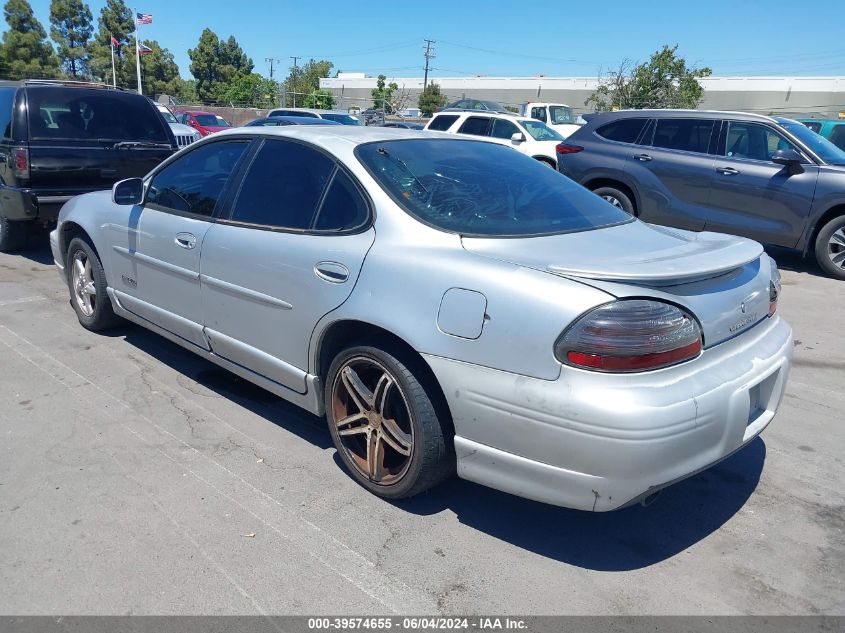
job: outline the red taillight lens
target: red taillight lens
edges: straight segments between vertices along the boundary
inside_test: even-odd
[[[29,178],[29,164],[28,149],[24,148],[12,148],[12,165],[15,176],[21,178]]]
[[[581,146],[574,145],[563,143],[561,143],[556,146],[556,154],[571,154],[580,152],[585,149]]]
[[[699,326],[693,318],[674,305],[648,300],[623,300],[601,306],[588,313],[567,329],[555,344],[555,355],[561,362],[581,368],[607,372],[630,372],[652,370],[679,363],[696,357],[701,353],[703,344]]]

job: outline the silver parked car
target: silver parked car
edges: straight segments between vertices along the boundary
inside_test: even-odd
[[[498,144],[410,130],[335,126],[241,128],[213,135],[183,150],[142,179],[123,180],[111,190],[77,197],[63,207],[50,245],[81,325],[92,330],[104,329],[123,316],[318,415],[325,415],[336,449],[352,476],[372,493],[391,499],[415,495],[457,472],[462,477],[532,499],[600,512],[625,506],[726,457],[756,437],[771,422],[783,394],[792,355],[791,327],[777,314],[778,269],[757,243],[743,238],[654,227],[637,220],[533,159]]]

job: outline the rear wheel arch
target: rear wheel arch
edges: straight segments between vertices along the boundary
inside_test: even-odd
[[[635,190],[628,185],[616,179],[610,178],[593,178],[581,184],[592,192],[603,187],[609,187],[616,188],[627,196],[631,201],[634,206],[634,214],[639,215],[640,209],[639,198]]]
[[[442,388],[432,370],[419,353],[402,338],[383,328],[367,322],[351,319],[332,322],[319,336],[316,345],[314,373],[320,377],[321,382],[325,384],[329,369],[335,357],[345,349],[357,345],[367,345],[381,349],[394,355],[406,365],[423,385],[431,398],[442,424],[448,429],[448,439],[451,444],[454,433],[454,427],[450,411]]]

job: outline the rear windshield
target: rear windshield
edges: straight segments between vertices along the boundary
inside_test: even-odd
[[[28,91],[30,139],[119,140],[147,141],[165,143],[170,142],[163,120],[155,108],[145,99],[105,90],[86,90],[75,88],[32,88]]]
[[[227,121],[226,121],[220,116],[209,114],[196,114],[194,117],[200,125],[204,126],[219,127],[230,127]]]
[[[356,155],[383,189],[405,210],[423,222],[446,231],[472,236],[502,237],[545,235],[588,230],[623,223],[631,217],[547,166],[506,146],[482,141],[433,139],[408,139],[370,143],[357,147]]]
[[[572,124],[575,122],[572,111],[572,108],[567,106],[549,106],[551,123],[556,124]]]
[[[348,114],[336,113],[323,113],[321,118],[347,125],[360,126],[364,124],[356,117]]]

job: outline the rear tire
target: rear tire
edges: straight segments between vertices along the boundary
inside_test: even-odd
[[[627,194],[615,188],[607,186],[603,186],[593,190],[593,192],[614,206],[626,212],[631,215],[636,215],[634,204]]]
[[[834,218],[825,224],[818,233],[814,246],[815,256],[819,265],[829,276],[841,280],[845,280],[845,215]]]
[[[12,221],[0,214],[0,252],[11,253],[17,252],[26,246],[30,222],[28,221]]]
[[[76,237],[71,242],[68,248],[66,262],[66,272],[72,305],[82,326],[91,331],[100,331],[119,325],[121,320],[114,312],[107,291],[107,284],[103,267],[95,250],[84,238]]]
[[[398,499],[410,497],[433,487],[454,473],[454,453],[448,449],[451,443],[438,416],[434,394],[430,396],[425,386],[426,379],[422,372],[409,369],[414,364],[411,359],[399,360],[404,355],[360,344],[340,352],[329,367],[325,388],[326,416],[333,442],[346,469],[357,482],[372,493],[385,499]]]

